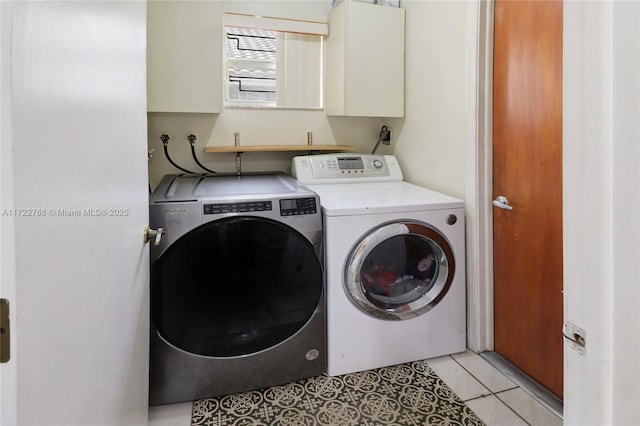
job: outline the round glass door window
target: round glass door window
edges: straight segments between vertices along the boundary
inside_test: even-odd
[[[365,313],[375,317],[391,320],[401,320],[413,318],[429,311],[441,301],[451,286],[455,270],[455,262],[452,250],[448,242],[439,232],[425,224],[411,221],[403,221],[384,225],[367,234],[353,249],[348,260],[345,272],[345,289],[352,302]]]
[[[214,357],[232,357],[255,353],[272,347],[294,335],[307,323],[322,301],[323,277],[320,261],[313,246],[302,234],[283,224],[269,219],[248,217],[234,217],[208,223],[193,230],[173,243],[154,264],[151,271],[151,319],[159,334],[170,343],[187,352]]]

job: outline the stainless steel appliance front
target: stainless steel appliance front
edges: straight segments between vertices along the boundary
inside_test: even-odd
[[[325,336],[324,282],[320,256],[322,236],[320,205],[317,195],[286,175],[201,176],[179,175],[165,177],[150,199],[151,227],[165,230],[159,245],[151,248],[151,314],[150,405],[156,405],[212,397],[287,383],[325,372],[326,355]]]

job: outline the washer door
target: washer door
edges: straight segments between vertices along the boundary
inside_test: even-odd
[[[301,234],[284,224],[268,219],[252,217],[234,217],[208,223],[196,228],[173,243],[153,265],[151,273],[151,314],[152,324],[166,341],[179,348],[191,353],[215,357],[229,357],[250,354],[272,347],[294,335],[306,324],[318,307],[322,296],[323,276],[320,262],[312,244]]]
[[[365,235],[353,248],[346,264],[344,281],[346,294],[358,308],[369,315],[386,320],[401,320],[413,318],[427,312],[436,306],[445,296],[451,285],[455,271],[455,262],[452,249],[446,239],[438,231],[424,223],[412,221],[400,221],[382,225]]]

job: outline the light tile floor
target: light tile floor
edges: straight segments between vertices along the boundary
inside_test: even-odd
[[[549,410],[478,355],[470,351],[462,353],[433,359],[428,361],[429,365],[442,380],[489,426],[516,426],[520,425],[543,426],[551,426],[562,425],[562,419]],[[190,426],[192,402],[153,407],[149,408],[149,426]]]

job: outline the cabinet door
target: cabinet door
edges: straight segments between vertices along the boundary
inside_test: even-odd
[[[380,6],[350,0],[346,0],[331,11],[329,15],[330,34],[327,38],[326,99],[326,115],[390,117],[404,117],[405,10],[400,8]]]
[[[222,63],[222,24],[223,2],[217,1],[171,0],[153,0],[148,2],[147,17],[147,95],[149,112],[170,112],[221,113],[223,104]]]

